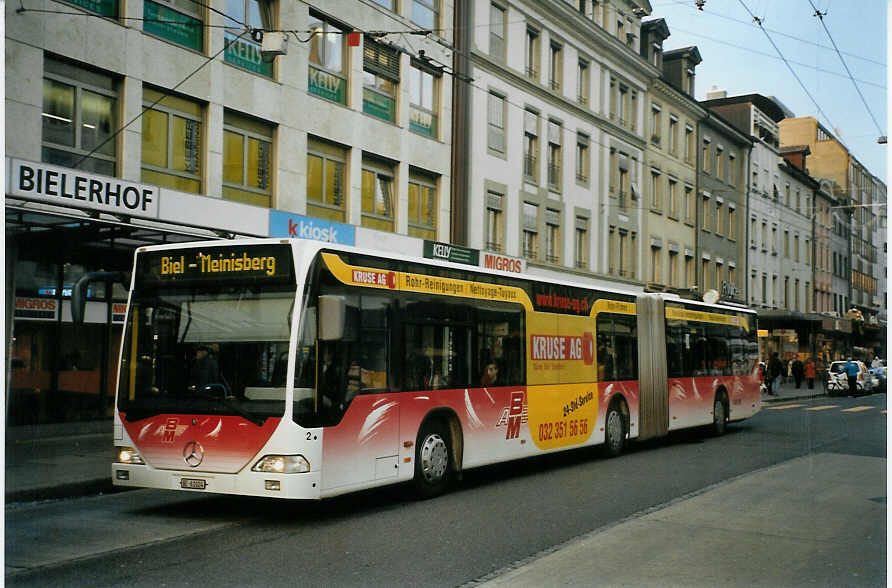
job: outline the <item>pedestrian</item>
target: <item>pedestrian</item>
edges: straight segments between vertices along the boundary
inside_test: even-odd
[[[797,356],[792,363],[791,369],[796,389],[800,389],[804,376],[804,365],[802,361]]]
[[[876,354],[871,364],[871,368],[876,368],[883,367],[882,361]]]
[[[857,394],[857,378],[860,371],[860,368],[856,360],[849,359],[843,368],[843,372],[847,375],[849,390],[849,394],[853,396]]]
[[[769,386],[769,395],[778,395],[784,370],[782,363],[777,352],[774,352],[771,357],[768,364]]]
[[[805,378],[807,382],[808,389],[814,389],[815,380],[816,376],[816,368],[814,358],[809,357],[805,364],[804,368],[804,372]]]

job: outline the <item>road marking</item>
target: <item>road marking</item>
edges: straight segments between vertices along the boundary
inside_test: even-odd
[[[858,406],[850,408],[847,409],[843,409],[842,412],[858,412],[875,409],[874,408],[876,407],[870,406]]]
[[[822,406],[818,406],[805,409],[811,411],[819,411],[831,409],[840,407],[838,406],[840,405],[820,405]]]
[[[769,406],[763,406],[763,410],[781,410],[801,407],[805,405],[799,404],[787,404],[789,405]]]

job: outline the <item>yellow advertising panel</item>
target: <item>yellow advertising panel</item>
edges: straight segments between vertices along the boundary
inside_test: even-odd
[[[595,426],[598,409],[598,397],[595,383],[527,386],[528,422],[532,439],[537,447],[544,450],[581,444],[589,439]]]
[[[667,307],[665,311],[665,315],[667,319],[685,320],[737,326],[742,326],[745,330],[749,330],[749,322],[746,318],[741,316],[690,310],[676,307]]]

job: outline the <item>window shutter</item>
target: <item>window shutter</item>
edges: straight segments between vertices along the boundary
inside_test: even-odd
[[[399,83],[400,79],[399,72],[399,52],[391,47],[372,41],[367,37],[364,44],[364,70],[381,76],[394,82]]]

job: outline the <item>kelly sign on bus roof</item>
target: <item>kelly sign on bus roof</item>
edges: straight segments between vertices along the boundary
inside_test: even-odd
[[[138,260],[137,279],[141,284],[153,283],[172,283],[210,280],[223,282],[236,281],[270,280],[279,281],[292,278],[293,266],[290,245],[265,245],[209,247],[205,249],[176,249],[148,252],[141,254]]]

